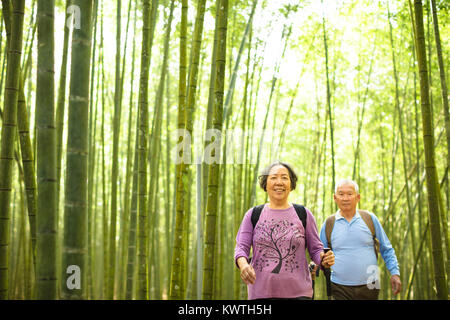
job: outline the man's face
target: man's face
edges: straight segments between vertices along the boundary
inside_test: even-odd
[[[268,175],[266,188],[269,198],[272,200],[280,201],[281,200],[287,200],[289,194],[291,190],[291,185],[290,181],[289,172],[287,168],[280,165],[272,167]]]
[[[357,204],[360,199],[360,194],[356,192],[355,187],[351,184],[343,184],[337,188],[337,192],[334,195],[334,200],[337,205],[341,211],[348,212],[355,212]]]

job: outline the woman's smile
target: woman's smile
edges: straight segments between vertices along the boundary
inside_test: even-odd
[[[267,181],[267,192],[272,204],[274,204],[284,206],[287,202],[289,194],[291,190],[291,184],[289,175],[289,171],[283,166],[275,166],[270,170]]]

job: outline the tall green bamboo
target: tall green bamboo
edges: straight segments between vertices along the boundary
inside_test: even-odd
[[[404,300],[408,300],[409,298],[410,293],[413,281],[416,274],[418,263],[420,259],[420,256],[422,251],[423,245],[426,241],[426,235],[429,230],[429,227],[427,222],[427,225],[421,238],[421,239],[417,254],[414,258],[414,264],[412,270],[412,271],[409,276],[408,282],[406,288],[406,292],[404,298]]]
[[[450,117],[447,84],[446,79],[444,62],[441,43],[438,19],[436,9],[436,5],[435,0],[431,0],[431,5],[432,11],[435,40],[436,49],[437,53],[439,70],[440,78],[441,92],[444,114],[445,126],[447,142],[447,160],[446,162],[447,166],[447,170],[450,166]],[[448,232],[444,232],[446,244],[447,259],[446,263],[447,273],[447,282],[450,277],[450,257],[448,241]],[[446,215],[446,211],[442,211],[440,216],[445,218],[442,219],[443,225],[444,231],[447,225],[448,213]],[[447,202],[450,198],[450,188],[447,187]],[[446,210],[449,210],[448,206]]]
[[[60,188],[61,168],[63,145],[63,138],[64,116],[65,110],[66,92],[67,72],[68,56],[68,52],[70,32],[71,31],[70,27],[64,24],[64,32],[63,47],[58,90],[56,108],[56,119],[55,119],[57,134],[56,132],[57,146],[57,161],[56,165],[57,171],[57,205],[59,210],[59,194]],[[66,13],[65,20],[66,22],[69,18],[68,8],[71,0],[66,0],[66,4],[65,11]]]
[[[246,26],[240,45],[237,57],[233,69],[225,100],[224,107],[224,116],[225,122],[231,112],[231,101],[235,87],[236,80],[239,67],[240,60],[244,49],[245,43],[246,43],[252,22],[256,7],[258,1],[254,0],[252,6],[249,19]]]
[[[418,216],[420,217],[424,217],[422,207],[422,198],[423,200],[420,178],[419,151],[419,115],[417,101],[417,74],[415,71],[413,74],[414,110],[415,144],[415,148],[416,172],[416,181]],[[414,27],[412,29],[413,62],[417,61],[416,60],[416,51],[415,47],[414,34]],[[418,299],[424,299],[424,290],[419,290],[418,295]],[[419,288],[425,282],[423,277],[418,277],[418,282]],[[419,234],[424,233],[422,223],[419,223]],[[424,255],[420,255],[420,264],[425,265],[424,261],[425,261]],[[411,2],[409,1],[411,19],[413,19],[413,15]],[[425,273],[428,268],[425,267]],[[425,229],[429,229],[428,225]],[[414,26],[414,22],[412,25]],[[421,219],[422,221],[425,219]]]
[[[189,198],[190,187],[186,180],[190,175],[191,150],[193,126],[193,113],[195,109],[195,100],[197,88],[200,52],[202,38],[205,9],[205,0],[199,0],[197,4],[197,13],[196,17],[191,50],[189,76],[187,90],[184,90],[185,86],[184,82],[186,71],[185,65],[186,61],[185,36],[186,36],[184,24],[187,23],[187,15],[182,22],[182,31],[181,35],[183,43],[180,43],[180,81],[179,98],[181,99],[183,94],[186,94],[186,102],[180,105],[178,123],[178,129],[185,129],[185,133],[189,136],[189,144],[185,139],[183,142],[182,161],[178,166],[177,179],[177,197],[176,201],[177,209],[174,250],[172,261],[172,266],[171,295],[172,299],[182,299],[185,294],[185,267],[185,255],[187,243],[182,241],[185,236],[188,220],[188,208],[186,208]],[[187,7],[183,1],[182,14],[187,14]],[[190,159],[185,160],[188,154]],[[180,122],[184,119],[184,125]]]
[[[36,133],[37,151],[36,155],[37,193],[37,261],[36,265],[37,299],[55,299],[57,295],[56,250],[57,232],[57,213],[56,194],[57,190],[56,171],[56,141],[54,115],[54,16],[55,4],[53,0],[39,0],[37,13],[38,35],[38,54],[36,88]]]
[[[159,177],[158,172],[158,168],[160,161],[160,146],[163,110],[163,100],[165,81],[167,73],[169,48],[169,44],[174,6],[174,0],[171,0],[169,17],[168,17],[163,49],[163,60],[161,68],[161,73],[155,99],[155,110],[153,131],[151,135],[150,154],[152,160],[150,164],[149,204],[149,213],[153,216],[150,218],[157,218],[156,215],[160,215],[155,206],[156,194],[159,185],[158,180]],[[157,224],[155,223],[153,227],[154,231],[157,232]],[[152,245],[153,245],[155,241],[151,241]],[[154,263],[158,263],[156,258]],[[155,276],[155,280],[159,280]]]
[[[88,129],[89,85],[91,46],[91,33],[93,0],[88,1],[82,0],[76,0],[72,3],[80,8],[80,29],[75,28],[73,33],[71,59],[70,88],[68,114],[67,161],[65,191],[64,236],[62,252],[62,263],[61,294],[63,299],[85,299],[87,291],[86,282],[88,267],[86,263],[87,259],[87,199]]]
[[[165,280],[166,278],[165,289],[167,293],[170,289],[170,281],[172,253],[171,238],[172,240],[171,224],[174,219],[172,212],[172,203],[171,186],[174,184],[171,184],[171,174],[172,170],[171,151],[172,143],[170,137],[172,133],[170,128],[171,120],[171,104],[172,104],[170,87],[171,88],[170,74],[168,74],[166,80],[166,142],[166,151],[165,158],[166,156],[165,167],[165,184],[167,192],[165,192],[165,224],[164,228],[165,232],[166,264],[166,271]]]
[[[312,202],[311,209],[312,207],[312,212],[316,212],[318,207],[319,185],[319,180],[321,168],[322,147],[320,142],[321,140],[321,129],[320,125],[321,123],[320,108],[320,104],[319,100],[317,80],[316,79],[314,86],[315,90],[316,118],[316,143],[318,146],[316,149],[315,157],[317,157],[314,167],[315,176],[315,180],[314,185],[315,185],[314,192],[314,196]],[[322,212],[322,217],[325,218],[325,212]],[[316,63],[314,66],[314,71],[316,68]],[[325,119],[325,127],[327,123]]]
[[[245,82],[243,97],[243,113],[241,125],[241,137],[240,142],[241,152],[239,164],[237,166],[237,173],[239,177],[244,177],[244,171],[247,161],[247,154],[245,151],[245,138],[248,122],[247,120],[249,111],[248,104],[248,91],[249,83],[252,42],[252,26],[250,26],[250,31],[247,58]],[[239,227],[240,220],[242,219],[242,211],[246,209],[242,206],[245,205],[243,194],[246,190],[244,185],[239,181],[236,187],[236,201],[237,199],[233,233],[236,233]],[[233,286],[234,284],[234,299],[239,299],[240,294],[241,282],[239,270],[235,269],[234,272]]]
[[[211,58],[211,63],[209,85],[208,99],[207,106],[206,123],[205,128],[207,130],[212,128],[212,118],[214,103],[214,90],[216,71],[217,40],[217,36],[218,30],[215,28],[214,33],[213,48]],[[205,160],[202,163],[202,183],[201,181],[202,189],[202,218],[206,209],[207,195],[207,187],[208,181],[209,167]],[[204,139],[204,150],[210,142],[206,140],[208,139]],[[215,18],[217,21],[218,10],[216,10]],[[205,154],[202,155],[205,157]]]
[[[139,167],[138,187],[139,191],[138,205],[139,209],[138,234],[139,239],[138,248],[138,299],[143,300],[148,299],[148,289],[147,272],[148,268],[147,255],[148,248],[147,233],[148,226],[147,189],[147,155],[148,117],[148,79],[150,60],[150,0],[143,0],[142,4],[143,8],[143,25],[142,38],[141,61],[140,81],[139,88],[139,137],[138,142],[139,155],[138,159]]]
[[[36,205],[37,195],[36,178],[34,164],[34,157],[30,137],[28,113],[23,84],[26,73],[23,69],[19,82],[19,92],[17,106],[17,122],[23,170],[23,177],[27,201],[28,216],[30,229],[30,233],[32,253],[32,260],[35,267],[36,261]],[[9,46],[11,35],[11,20],[9,7],[8,1],[3,1],[3,9],[4,7],[2,23],[4,21],[7,37],[6,46]],[[32,56],[28,52],[28,57]]]
[[[127,189],[121,188],[118,196],[122,200],[120,205],[121,209],[118,218],[117,215],[117,204],[116,207],[116,230],[119,225],[119,238],[116,244],[116,255],[114,271],[114,277],[111,279],[115,290],[112,290],[112,297],[116,299],[122,299],[123,283],[123,277],[120,276],[124,273],[123,269],[124,255],[123,244],[126,239],[125,235],[127,231],[123,230],[128,228],[128,226],[125,222],[125,190]],[[120,70],[118,89],[119,95],[118,99],[120,106],[120,110],[122,107],[123,87],[125,74],[125,66],[127,54],[127,43],[129,27],[131,7],[131,1],[128,1],[127,20],[125,31],[125,39],[123,52],[118,53],[124,58],[122,60],[118,59],[122,66],[119,70]],[[127,163],[125,166],[125,176],[129,171],[127,171],[128,159],[128,153],[126,153]],[[131,144],[126,142],[127,150],[131,148]],[[118,184],[121,180],[120,171],[118,177]],[[129,180],[129,177],[124,176],[122,179]],[[130,120],[130,116],[131,112],[129,112],[128,123]],[[120,19],[118,13],[116,19]],[[117,150],[119,155],[121,150]],[[118,126],[120,132],[120,123]],[[121,112],[119,110],[119,118]],[[121,47],[118,44],[117,47]],[[127,138],[130,138],[129,134]],[[129,182],[127,187],[129,188]],[[128,129],[130,129],[129,125]]]
[[[95,144],[97,117],[99,89],[99,76],[97,76],[97,83],[95,83],[95,76],[98,72],[97,68],[91,68],[90,79],[90,91],[89,95],[91,98],[89,102],[89,121],[88,156],[88,207],[87,211],[88,219],[88,265],[89,267],[87,280],[88,282],[88,299],[93,297],[93,289],[95,261],[94,252],[95,242],[94,240],[95,236],[94,232],[95,227],[96,205],[94,198],[94,174],[96,170],[96,163],[95,159],[97,151],[97,145]],[[96,60],[97,42],[98,1],[94,1],[93,16],[93,38],[91,60],[91,65],[95,65]],[[95,103],[94,105],[94,89],[96,86]]]
[[[120,91],[121,77],[120,65],[121,61],[121,0],[117,0],[116,19],[116,55],[115,80],[114,103],[113,137],[112,167],[111,174],[111,214],[109,238],[109,264],[107,267],[108,272],[107,295],[107,299],[113,299],[114,297],[115,262],[116,256],[116,231],[117,209],[117,196],[118,174],[118,163],[119,143],[120,129],[121,107],[121,95]]]
[[[8,299],[9,277],[9,264],[10,222],[10,204],[12,180],[12,173],[14,144],[17,127],[17,107],[19,86],[20,70],[20,63],[22,48],[22,37],[24,13],[24,0],[17,0],[13,4],[11,27],[11,39],[8,50],[8,60],[6,80],[6,86],[4,96],[3,121],[1,136],[0,165],[0,299]]]
[[[68,10],[71,0],[66,0],[65,11],[64,35],[59,80],[56,104],[55,124],[56,126],[56,162],[57,190],[56,201],[58,214],[57,217],[57,226],[59,225],[60,209],[60,195],[62,170],[61,168],[63,149],[64,113],[65,115],[67,73],[69,40],[72,29],[67,23],[70,15],[73,22],[73,17]],[[58,256],[59,258],[61,252],[62,232],[59,232],[57,246]],[[60,268],[61,264],[59,262],[56,267]],[[57,270],[59,275],[61,270]],[[61,288],[58,285],[58,290]]]
[[[183,277],[181,264],[184,259],[182,259],[182,241],[184,226],[184,215],[183,204],[184,206],[183,180],[181,176],[181,169],[184,156],[182,147],[181,150],[181,162],[176,164],[176,175],[175,173],[176,188],[175,192],[176,198],[176,209],[174,234],[170,281],[170,291],[169,293],[170,299],[182,299],[184,294],[181,287]],[[188,0],[182,0],[180,30],[180,44],[179,67],[178,102],[178,112],[177,127],[179,131],[183,130],[185,126],[186,110],[186,100],[187,48],[187,24]],[[185,137],[180,136],[179,142],[185,143]]]
[[[445,72],[445,68],[441,43],[437,13],[435,0],[431,0],[433,20],[435,39],[436,49],[437,53],[440,78],[442,101],[443,99],[444,115],[446,132],[447,142],[447,166],[450,166],[449,162],[450,160],[450,121],[447,84]]]
[[[434,268],[434,280],[436,288],[437,299],[448,300],[448,289],[446,279],[446,274],[442,248],[438,200],[438,196],[437,192],[439,192],[435,161],[434,138],[429,96],[428,72],[426,61],[425,38],[424,34],[422,0],[415,0],[414,5],[416,40],[416,49],[420,82],[421,107],[422,113],[423,140],[425,152],[425,161],[428,207],[429,225],[431,238],[433,266]]]
[[[411,196],[407,168],[407,164],[406,153],[405,149],[406,139],[404,135],[403,122],[403,116],[402,111],[400,106],[399,95],[399,82],[397,69],[396,56],[394,48],[393,31],[391,20],[391,15],[389,7],[389,3],[387,3],[389,30],[389,31],[392,56],[393,70],[395,86],[395,107],[398,114],[399,124],[398,123],[400,134],[402,152],[403,168],[405,181],[406,195],[408,213],[408,217],[410,225],[411,245],[413,258],[416,256],[415,235],[414,226],[414,222],[412,213]]]
[[[264,52],[267,42],[265,42],[262,50],[258,50],[258,41],[256,41],[256,46],[254,55],[253,59],[254,61],[250,79],[251,89],[249,96],[249,111],[248,122],[249,134],[246,140],[246,160],[250,165],[246,171],[245,182],[246,186],[247,194],[244,201],[244,208],[249,208],[253,202],[254,178],[254,173],[258,171],[252,170],[253,156],[253,152],[251,152],[251,147],[253,144],[255,134],[254,133],[255,124],[256,104],[252,102],[254,93],[257,97],[259,91],[262,68],[263,63],[264,59],[264,55],[258,59],[257,56],[257,51]],[[255,91],[254,84],[255,74],[258,67],[260,61],[262,61],[259,67],[259,72],[257,78],[258,78],[256,87]]]
[[[13,230],[16,228],[18,236],[16,241],[13,240],[11,247],[12,258],[11,268],[12,272],[11,277],[12,282],[9,297],[9,299],[27,299],[25,291],[25,285],[26,261],[26,254],[27,238],[25,218],[25,205],[22,184],[19,183],[19,192],[15,192],[12,198],[13,202],[16,198],[17,193],[19,193],[19,206],[18,210],[12,209],[12,222],[11,227]],[[31,291],[29,296],[31,299]],[[21,172],[20,168],[18,172]]]
[[[210,166],[208,181],[208,193],[206,209],[204,239],[204,251],[203,266],[204,270],[203,277],[203,290],[202,295],[203,299],[211,299],[213,294],[214,273],[216,230],[216,226],[218,203],[218,193],[220,166],[218,162],[213,162]],[[218,28],[218,37],[216,65],[215,94],[215,98],[213,118],[213,128],[221,132],[223,119],[223,104],[226,54],[228,11],[228,0],[217,0],[217,7],[219,10],[218,19],[216,22],[216,28]],[[215,158],[215,149],[212,149],[211,157]]]
[[[37,199],[37,186],[34,163],[34,156],[31,143],[29,124],[28,114],[23,85],[23,79],[19,79],[19,92],[18,107],[17,122],[18,128],[22,162],[24,174],[25,191],[26,193],[28,214],[30,229],[30,233],[32,253],[33,262],[34,266],[36,262],[36,221]]]
[[[37,15],[35,11],[37,6],[36,4],[37,0],[33,0],[29,8],[31,9],[30,20],[28,24],[30,26],[27,32],[27,36],[23,38],[24,42],[23,55],[22,64],[23,74],[23,78],[26,79],[31,68],[31,58],[32,60],[31,53],[33,52],[32,48],[35,42],[34,42],[37,26]],[[25,19],[24,21],[24,25],[27,25]]]
[[[133,172],[132,191],[132,195],[130,209],[128,245],[127,250],[128,250],[127,257],[127,265],[126,272],[127,276],[126,281],[126,290],[125,297],[128,301],[133,298],[134,288],[135,262],[136,264],[136,246],[137,222],[138,200],[138,159],[139,155],[138,150],[138,141],[139,135],[138,131],[139,119],[137,116],[135,135],[135,148],[134,155]]]
[[[107,288],[107,274],[103,268],[108,264],[108,220],[107,216],[108,208],[108,203],[106,183],[106,171],[105,138],[105,116],[106,96],[105,89],[106,85],[104,55],[104,35],[103,2],[101,3],[100,26],[100,33],[99,56],[99,64],[102,66],[101,69],[101,84],[100,94],[101,98],[101,108],[102,112],[101,119],[101,127],[100,129],[101,133],[100,142],[102,147],[101,150],[101,158],[102,204],[102,261],[103,265],[100,282],[102,286],[101,291],[101,298],[105,298],[107,294],[106,290]]]
[[[127,274],[128,254],[130,229],[131,211],[130,213],[131,202],[130,195],[132,191],[130,188],[131,180],[134,180],[133,159],[132,129],[133,119],[134,92],[133,88],[134,82],[135,58],[135,39],[137,6],[135,4],[134,11],[134,21],[132,43],[132,51],[131,55],[132,59],[131,70],[129,108],[128,129],[127,158],[124,189],[123,193],[124,195],[124,208],[122,212],[122,219],[121,236],[122,240],[121,245],[122,257],[120,274]],[[122,277],[120,284],[121,291],[120,292],[119,298],[122,298],[125,292],[127,279],[126,277]],[[130,0],[128,12],[128,16],[130,16],[131,5],[132,1]],[[126,64],[122,65],[122,75]],[[128,21],[127,23],[127,33],[128,31]],[[122,86],[123,84],[123,75],[122,77]],[[136,224],[133,227],[135,231]]]
[[[192,184],[187,182],[192,180],[192,172],[191,165],[193,160],[192,155],[192,151],[194,127],[194,115],[196,108],[196,98],[201,76],[199,72],[202,70],[200,56],[202,42],[206,1],[204,0],[198,0],[197,5],[197,10],[191,48],[189,69],[187,82],[185,124],[185,132],[190,136],[190,143],[184,145],[188,150],[184,150],[187,161],[182,162],[181,171],[181,178],[186,180],[183,184],[183,194],[184,225],[185,231],[183,231],[183,251],[184,266],[182,266],[182,291],[185,295],[187,283],[189,250],[189,239],[190,233],[186,231],[189,230],[191,218],[191,206]]]
[[[323,36],[325,55],[326,79],[326,95],[327,107],[329,115],[330,133],[331,156],[332,164],[332,185],[331,192],[334,192],[335,184],[335,163],[334,140],[334,134],[333,119],[333,115],[331,105],[331,95],[329,75],[329,66],[328,47],[326,25],[325,13],[323,13],[322,26],[323,24]],[[322,1],[322,7],[323,5],[323,0]]]

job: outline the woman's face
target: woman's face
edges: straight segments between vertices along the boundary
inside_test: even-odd
[[[281,165],[277,165],[272,167],[268,175],[266,189],[269,197],[272,202],[274,201],[279,202],[287,201],[289,194],[291,190],[291,183],[288,169]]]

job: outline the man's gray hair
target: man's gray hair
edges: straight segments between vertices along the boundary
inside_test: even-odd
[[[353,185],[354,188],[357,194],[359,194],[359,189],[358,185],[355,181],[347,179],[341,179],[335,186],[335,195],[337,192],[338,187],[349,184]]]

